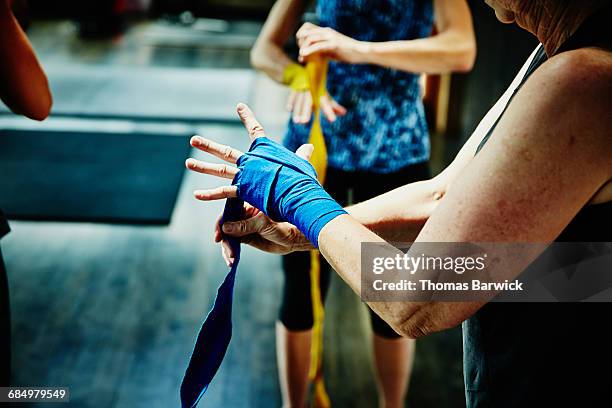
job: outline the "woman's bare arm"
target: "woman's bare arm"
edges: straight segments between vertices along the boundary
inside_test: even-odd
[[[427,221],[417,238],[417,242],[552,242],[578,212],[612,177],[612,145],[608,136],[612,123],[605,100],[612,90],[610,65],[593,56],[594,51],[579,50],[562,54],[552,59],[538,70],[515,97],[486,146],[461,172],[447,192],[446,196]],[[377,302],[369,305],[401,335],[417,337],[457,325],[482,306],[476,303],[408,302]],[[346,282],[359,294],[361,289],[361,242],[384,242],[379,237],[349,215],[336,218],[324,227],[319,236],[320,251]],[[518,276],[531,261],[526,258],[524,263],[510,263],[505,266],[509,276]],[[388,245],[388,253],[392,255],[398,251]]]
[[[470,11],[467,2],[463,0],[435,0],[435,23],[438,33],[431,37],[417,40],[376,43],[370,43],[365,54],[365,62],[373,63],[412,72],[437,73],[456,71],[469,71],[473,66],[476,55],[476,46]]]
[[[262,71],[275,81],[282,83],[286,66],[293,62],[286,54],[282,48],[292,34],[297,25],[306,6],[304,0],[278,0],[274,5],[251,51],[251,62],[254,68]]]
[[[519,85],[536,53],[536,48],[527,60],[508,88],[496,103],[485,116],[449,166],[444,169],[440,174],[429,180],[408,184],[366,201],[346,208],[350,215],[386,240],[397,242],[413,242],[423,226],[429,217],[444,198],[447,191],[457,177],[474,157],[477,147],[501,114],[514,91]]]
[[[366,63],[416,73],[443,73],[457,71],[469,71],[473,66],[476,54],[476,47],[470,12],[466,0],[434,0],[437,34],[429,37],[420,39],[377,42],[358,41],[330,28],[320,27],[306,23],[296,34],[300,48],[300,58],[307,58],[314,53],[322,53],[334,59],[349,63]]]
[[[536,48],[527,60],[507,90],[485,116],[453,161],[442,173],[430,180],[409,184],[374,198],[347,208],[347,210],[352,217],[385,240],[393,242],[413,242],[429,217],[444,198],[447,190],[462,171],[473,158],[478,145],[502,112],[515,89],[521,81],[537,50]],[[224,232],[229,235],[243,237],[243,242],[265,251],[275,253],[285,253],[312,249],[311,243],[290,223],[277,223],[272,221],[262,213],[255,215],[244,220],[231,223],[225,223],[223,227]],[[225,248],[224,257],[229,263],[233,257],[230,246],[224,242],[221,232],[221,226],[217,223],[214,235],[215,241],[223,243]],[[228,146],[217,146],[217,156],[222,151],[233,150],[236,157],[242,153]],[[211,145],[205,148],[194,146],[211,153],[215,154]],[[199,170],[192,166],[190,169],[210,174],[216,174],[208,170]]]
[[[6,0],[0,0],[0,62],[0,76],[4,79],[0,88],[0,98],[13,112],[38,120],[42,120],[48,116],[52,105],[52,100],[47,79],[25,34],[22,30],[11,11],[10,6]]]

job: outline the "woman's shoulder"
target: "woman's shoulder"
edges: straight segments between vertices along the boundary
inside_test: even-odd
[[[612,176],[612,147],[610,129],[612,125],[612,118],[609,111],[609,100],[612,93],[612,57],[609,51],[592,48],[584,48],[561,53],[550,58],[537,69],[525,82],[509,105],[500,122],[507,128],[506,137],[498,138],[498,142],[518,144],[529,149],[557,150],[565,153],[565,160],[580,161],[583,167],[596,165],[605,169]]]
[[[576,86],[583,89],[588,90],[592,86],[596,90],[601,90],[610,89],[612,76],[612,51],[596,47],[586,47],[567,51],[555,55],[542,65],[540,74],[548,77],[568,87]]]
[[[526,82],[520,93],[531,95],[527,103],[534,108],[550,108],[555,115],[570,114],[573,125],[578,126],[588,125],[589,129],[597,129],[597,122],[602,126],[610,126],[609,101],[612,90],[612,51],[592,47],[577,49],[560,53],[551,57],[536,70]]]
[[[612,91],[612,52],[597,48],[581,48],[564,52],[550,58],[531,75],[519,92],[510,109],[514,120],[524,121],[527,126],[535,131],[529,132],[529,137],[524,138],[527,144],[544,148],[563,148],[568,154],[568,161],[573,157],[589,158],[582,160],[583,166],[591,165],[607,168],[608,173],[612,176],[612,145],[611,140],[612,117],[610,113],[609,102]]]

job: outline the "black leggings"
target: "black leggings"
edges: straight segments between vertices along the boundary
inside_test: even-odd
[[[388,174],[383,174],[367,172],[347,172],[335,169],[328,169],[326,177],[325,187],[328,193],[343,206],[364,201],[406,184],[430,178],[429,164],[425,162],[408,166],[396,172]],[[293,331],[299,331],[311,329],[313,325],[313,316],[310,286],[310,254],[306,252],[297,252],[283,256],[284,288],[280,312],[280,320],[287,329]],[[377,315],[370,310],[372,329],[377,335],[389,338],[395,338],[400,337],[392,328]],[[325,300],[329,285],[332,268],[321,256],[320,290],[324,301]]]

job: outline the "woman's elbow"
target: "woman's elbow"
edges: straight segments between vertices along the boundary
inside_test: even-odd
[[[467,41],[462,45],[457,47],[459,48],[455,67],[454,71],[459,72],[465,73],[471,71],[475,63],[477,53],[475,41],[471,40],[472,41]]]
[[[6,102],[7,105],[13,113],[24,116],[29,119],[39,121],[45,120],[50,114],[52,103],[52,99],[50,94],[46,95],[39,95],[27,102]]]
[[[47,79],[43,73],[38,82],[27,87],[22,87],[22,93],[18,95],[12,108],[14,112],[33,120],[41,121],[47,118],[51,111],[53,101],[49,85]]]
[[[431,334],[452,328],[461,323],[465,319],[462,317],[455,316],[447,311],[445,307],[440,307],[440,303],[430,303],[421,307],[406,317],[398,319],[392,326],[397,333],[404,337],[415,339],[427,336]]]
[[[261,63],[259,55],[259,51],[254,47],[253,47],[250,52],[250,63],[252,67],[253,68],[257,70],[261,70]]]
[[[46,93],[48,94],[40,96],[34,103],[29,104],[29,106],[21,112],[25,116],[32,120],[41,121],[45,120],[50,114],[52,105],[52,97],[50,93]]]
[[[266,60],[265,55],[264,45],[257,42],[252,48],[249,55],[250,57],[250,63],[253,68],[260,71],[264,69],[266,64],[265,63]]]
[[[438,331],[435,326],[431,320],[420,317],[411,316],[411,317],[404,320],[398,322],[392,326],[397,333],[403,337],[412,339],[416,339],[427,336]]]
[[[449,33],[447,37],[452,62],[451,70],[454,72],[470,72],[475,63],[477,52],[477,48],[475,39],[473,33],[455,30],[449,30]]]
[[[393,329],[402,337],[415,340],[433,333],[433,331],[430,331],[423,327],[417,326],[412,326],[402,325]]]
[[[40,121],[44,120],[50,115],[53,102],[51,93],[47,92],[39,101],[39,105],[32,114],[31,118],[35,120]]]

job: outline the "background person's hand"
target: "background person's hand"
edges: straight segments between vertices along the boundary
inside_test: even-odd
[[[349,37],[329,27],[320,27],[311,23],[306,23],[296,32],[296,38],[299,48],[299,61],[303,62],[307,60],[309,56],[318,53],[331,59],[347,63],[354,64],[362,62],[362,56],[364,52],[365,43]]]
[[[287,110],[292,113],[292,119],[294,123],[301,124],[307,124],[311,119],[313,111],[313,104],[312,97],[309,91],[292,91],[287,102]],[[338,116],[344,116],[347,112],[345,108],[334,100],[333,98],[326,93],[326,94],[320,97],[320,106],[321,112],[329,122],[334,122]]]
[[[245,204],[247,219],[229,224],[230,230],[222,230],[228,235],[241,237],[241,241],[264,251],[276,253],[287,253],[298,249],[311,248],[312,246],[296,227],[286,222],[277,223],[269,219],[265,214],[255,207]],[[186,162],[186,167],[190,170],[227,179],[233,179],[238,172],[238,168],[233,165],[243,153],[239,150],[199,136],[193,136],[190,142],[193,147],[226,161],[230,165],[206,162],[190,158]],[[251,141],[265,135],[263,128],[246,105],[240,103],[237,110],[240,118],[248,132]],[[237,187],[229,185],[206,190],[196,190],[194,194],[196,199],[207,201],[237,197]],[[216,242],[222,242],[223,256],[229,266],[233,262],[234,256],[228,243],[223,240],[218,218],[214,238]],[[297,155],[306,160],[310,158],[314,149],[311,144],[303,145],[296,151]]]

